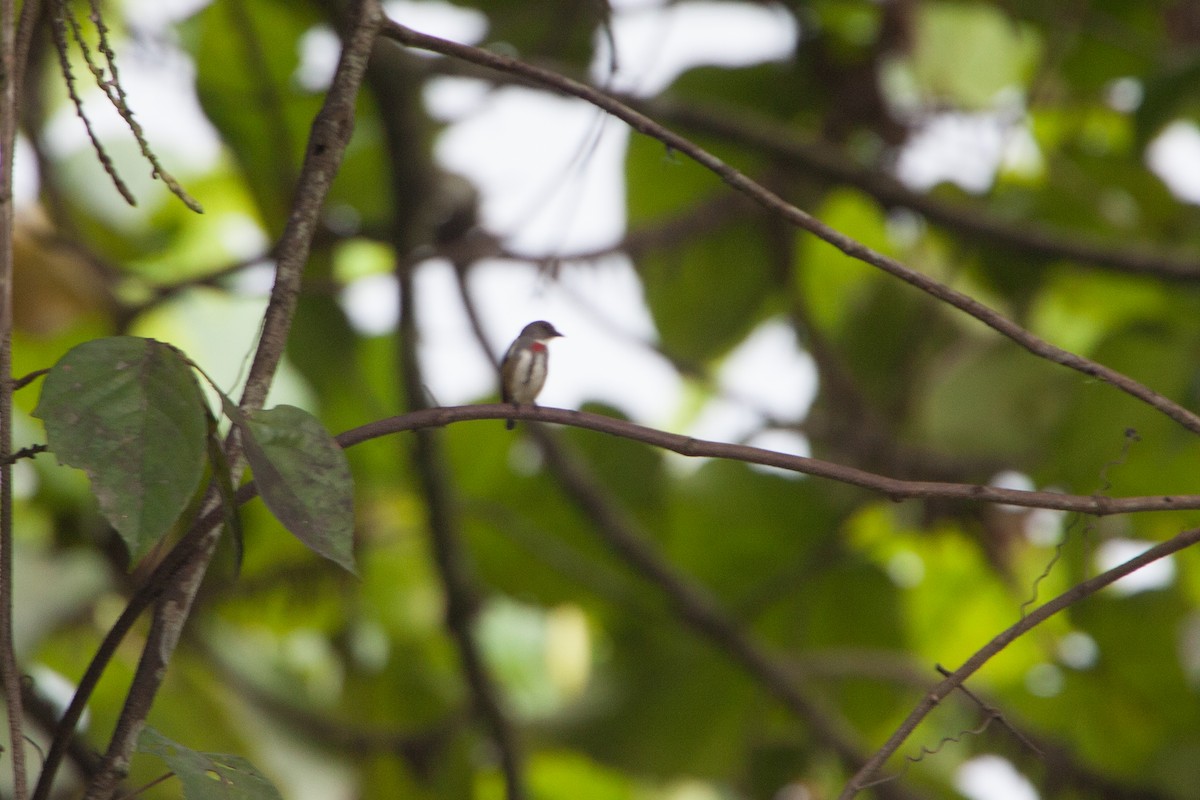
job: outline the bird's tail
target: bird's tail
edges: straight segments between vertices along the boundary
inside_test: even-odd
[[[516,421],[511,419],[506,420],[506,430],[513,430],[516,425]]]

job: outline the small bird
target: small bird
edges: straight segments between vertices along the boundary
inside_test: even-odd
[[[503,401],[517,406],[533,403],[545,383],[548,365],[548,350],[546,344],[550,339],[563,336],[548,322],[540,320],[527,324],[507,350],[501,363],[501,393]],[[515,420],[508,419],[505,427],[511,431],[516,425]]]

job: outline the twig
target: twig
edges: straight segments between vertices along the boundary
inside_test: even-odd
[[[67,2],[61,5],[62,13],[70,25],[72,36],[98,86],[132,132],[142,154],[152,165],[152,176],[161,179],[168,187],[188,208],[197,213],[203,213],[203,209],[162,166],[146,139],[140,124],[135,119],[120,81],[115,54],[108,40],[108,30],[96,0],[89,0],[92,11],[90,18],[97,29],[100,51],[105,57],[108,74],[107,78],[104,68],[97,63],[85,38],[77,18]]]
[[[12,387],[13,391],[23,388],[38,378],[50,372],[50,368],[44,368],[33,371],[20,378],[13,381]]]
[[[1053,345],[971,297],[870,248],[825,224],[791,204],[702,148],[621,102],[609,94],[555,73],[494,52],[453,42],[415,31],[388,19],[381,32],[403,45],[433,51],[531,80],[565,94],[577,97],[601,108],[626,122],[633,130],[656,139],[672,150],[686,155],[781,219],[824,240],[848,256],[884,271],[975,318],[1037,356],[1107,383],[1155,408],[1192,432],[1200,433],[1200,416],[1126,375],[1101,364]]]
[[[1139,555],[1120,565],[1080,583],[1041,606],[998,635],[977,651],[959,668],[937,685],[913,710],[875,755],[862,766],[839,795],[839,800],[850,800],[862,789],[873,783],[879,770],[937,704],[962,684],[994,656],[1018,638],[1048,618],[1146,565],[1184,549],[1200,541],[1200,527],[1179,533],[1171,539],[1148,549]]]
[[[77,91],[74,77],[70,64],[65,19],[74,20],[66,0],[55,0],[55,8],[51,13],[51,31],[60,63],[60,67],[68,93],[84,126],[98,159],[118,191],[130,206],[137,206],[136,200],[131,191],[117,172],[111,158],[97,137],[89,119],[84,110],[82,100]]]
[[[989,719],[995,719],[1015,737],[1028,749],[1040,758],[1044,756],[1043,752],[1033,741],[1006,719],[1000,709],[987,703],[970,689],[961,684],[956,688],[982,710]],[[949,677],[951,672],[938,663],[934,668],[944,677]]]
[[[4,458],[2,463],[9,465],[16,463],[19,459],[32,458],[41,453],[46,452],[48,448],[46,444],[34,444],[20,449]]]
[[[162,165],[149,144],[140,125],[136,120],[130,107],[123,87],[120,82],[115,54],[109,42],[107,27],[104,23],[98,0],[89,0],[91,11],[90,17],[97,29],[100,51],[104,54],[111,79],[103,78],[103,71],[94,66],[81,37],[77,38],[100,87],[105,93],[133,134],[143,156],[152,166],[152,177],[159,178],[177,198],[195,213],[203,213],[203,207],[185,191],[178,182]]]

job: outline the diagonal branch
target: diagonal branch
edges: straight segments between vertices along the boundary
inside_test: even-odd
[[[861,767],[839,795],[839,800],[850,800],[863,789],[873,784],[877,773],[926,716],[944,699],[993,657],[1018,638],[1052,616],[1144,566],[1184,549],[1200,541],[1200,527],[1179,533],[1171,539],[1148,549],[1139,555],[1116,567],[1078,584],[1041,606],[1018,622],[996,636],[926,695],[874,756]]]
[[[947,231],[985,240],[1002,247],[1043,259],[1076,261],[1122,273],[1182,282],[1200,281],[1200,254],[1187,251],[1100,241],[1095,237],[1076,236],[1046,224],[1006,218],[967,198],[947,200],[908,187],[888,173],[859,164],[831,144],[799,138],[794,128],[765,115],[755,115],[747,107],[728,107],[678,100],[663,96],[649,99],[616,92],[611,95],[641,113],[672,125],[739,144],[829,182],[855,187],[885,206],[911,209]],[[497,75],[493,69],[470,63],[435,61],[425,65],[430,74],[455,76],[542,89],[551,88],[543,81],[525,79],[512,74]],[[570,67],[553,65],[559,75],[571,75]]]
[[[598,535],[618,556],[668,597],[676,614],[688,625],[748,673],[790,711],[809,725],[823,744],[835,753],[847,768],[859,768],[868,760],[858,735],[841,715],[837,714],[812,686],[810,678],[797,666],[787,667],[775,656],[759,645],[721,606],[707,590],[676,571],[649,543],[649,538],[637,530],[638,526],[595,481],[581,461],[544,430],[533,428],[532,433],[546,459],[549,472],[567,495],[591,521]],[[913,796],[896,785],[880,787],[881,796],[899,799]]]
[[[346,39],[330,90],[314,122],[292,212],[277,249],[276,281],[263,321],[263,330],[240,403],[243,409],[261,408],[285,348],[298,297],[302,272],[326,197],[354,127],[355,101],[382,16],[379,0],[363,0],[358,6],[355,26]],[[213,524],[200,534],[200,538],[159,600],[145,648],[100,771],[88,789],[87,800],[108,800],[128,768],[135,743],[159,688],[219,536],[219,524]],[[227,456],[237,482],[240,448],[235,436],[226,442]],[[48,797],[53,772],[49,755],[37,797]],[[217,505],[212,491],[204,507]]]
[[[421,33],[389,20],[384,24],[382,32],[402,45],[428,50],[518,76],[586,101],[625,121],[635,131],[659,140],[670,149],[686,155],[715,174],[732,187],[793,226],[809,232],[835,247],[849,257],[878,268],[977,319],[1035,355],[1109,384],[1153,407],[1194,433],[1200,433],[1200,416],[1121,372],[1051,344],[975,299],[872,249],[836,230],[784,200],[776,194],[689,140],[668,129],[605,92],[549,71],[506,56]]]
[[[876,199],[882,206],[907,208],[951,232],[1027,254],[1031,257],[1072,261],[1104,267],[1117,272],[1183,282],[1200,281],[1200,256],[1183,252],[1172,252],[1141,246],[1131,246],[1072,237],[1040,223],[1025,221],[1015,223],[982,211],[976,203],[957,200],[950,202],[913,190],[889,174],[860,165],[844,157],[833,146],[798,140],[793,130],[765,117],[751,116],[741,107],[735,112],[658,99],[651,101],[628,100],[630,105],[667,122],[710,136],[718,136],[744,145],[783,163],[795,165],[822,179],[854,187]]]

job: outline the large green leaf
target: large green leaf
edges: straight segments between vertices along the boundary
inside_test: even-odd
[[[668,353],[698,363],[717,357],[738,343],[760,318],[762,306],[772,288],[770,255],[766,243],[767,228],[751,223],[749,207],[734,206],[721,215],[721,222],[711,225],[683,246],[653,249],[639,256],[637,265],[642,276],[647,302]],[[688,159],[668,154],[659,142],[634,136],[628,148],[627,163],[630,221],[655,226],[689,214],[724,195],[725,190],[712,175]]]
[[[345,454],[317,419],[299,408],[282,405],[247,415],[236,412],[231,416],[242,432],[246,456],[253,472],[259,492],[268,508],[294,535],[315,552],[355,573],[353,549],[353,483]]]
[[[276,787],[248,761],[239,756],[194,751],[171,740],[152,728],[146,726],[139,737],[138,751],[160,757],[182,782],[185,800],[282,800]]]
[[[158,341],[134,337],[114,337],[82,343],[63,356],[46,377],[35,415],[45,422],[49,447],[61,462],[86,471],[103,514],[123,538],[134,557],[144,554],[175,522],[196,490],[204,470],[207,408],[193,372],[177,350]]]

